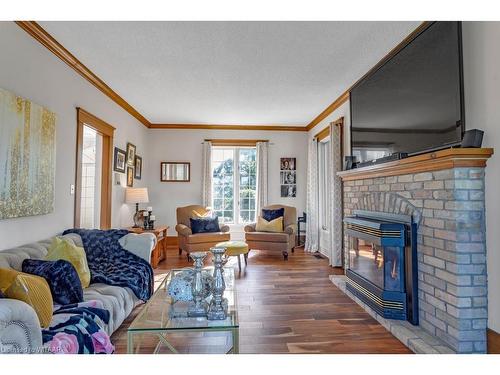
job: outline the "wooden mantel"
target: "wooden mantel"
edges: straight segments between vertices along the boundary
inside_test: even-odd
[[[490,158],[494,151],[492,148],[451,148],[419,155],[418,155],[395,161],[339,172],[336,174],[344,181],[358,180],[362,179],[391,176],[424,172],[448,169],[460,167],[485,167],[487,159]]]

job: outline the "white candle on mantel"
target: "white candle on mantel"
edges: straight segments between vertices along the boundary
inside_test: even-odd
[[[152,207],[147,207],[147,211],[149,212],[153,210]]]
[[[151,215],[150,218],[151,221],[155,221],[155,215]]]

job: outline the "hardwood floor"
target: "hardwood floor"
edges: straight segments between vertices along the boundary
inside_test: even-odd
[[[240,333],[240,353],[412,353],[409,349],[388,332],[374,319],[330,282],[329,275],[339,272],[329,266],[326,260],[304,252],[300,247],[285,262],[280,254],[253,250],[249,255],[248,267],[239,274],[236,259],[232,257],[230,262],[235,268],[239,305]],[[155,271],[155,278],[158,284],[168,269],[189,266],[185,255],[179,256],[176,248],[169,248],[166,258]],[[117,353],[125,353],[127,341],[126,329],[143,306],[139,305],[112,338]]]

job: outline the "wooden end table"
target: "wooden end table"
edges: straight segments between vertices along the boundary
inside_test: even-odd
[[[151,256],[151,264],[153,268],[157,268],[158,264],[163,260],[166,259],[167,245],[167,232],[169,228],[168,226],[158,226],[151,230],[146,230],[140,226],[136,228],[132,227],[126,228],[130,232],[139,234],[144,233],[152,233],[156,236],[157,240],[157,245],[153,250]]]

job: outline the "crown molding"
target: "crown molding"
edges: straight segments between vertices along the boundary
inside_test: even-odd
[[[358,80],[306,126],[299,126],[277,125],[273,124],[265,125],[233,125],[211,124],[175,124],[151,123],[124,99],[112,89],[100,78],[81,62],[35,21],[15,21],[15,23],[84,78],[135,118],[145,126],[152,129],[182,129],[197,130],[201,129],[224,130],[248,130],[271,131],[309,131],[312,129],[343,104],[349,100],[350,91],[356,84],[381,66],[403,48],[407,44],[430,25],[432,23],[427,21],[423,22],[409,35],[400,43],[395,47],[370,70]]]
[[[297,126],[275,125],[270,124],[268,125],[240,125],[230,124],[226,125],[218,124],[153,124],[149,125],[151,129],[184,129],[197,130],[201,129],[222,130],[247,130],[270,131],[293,131],[304,132],[308,129],[304,126]]]
[[[332,103],[307,125],[307,131],[312,129],[343,104],[349,100],[350,92],[358,83],[378,69],[390,59],[393,57],[422,32],[431,25],[432,21],[424,21],[404,39],[390,51],[374,66],[353,84]]]
[[[141,114],[94,73],[79,60],[35,21],[15,21],[15,23],[70,67],[135,118],[148,128],[157,129],[184,129],[197,130],[202,129],[225,130],[254,130],[277,131],[307,131],[305,126],[296,126],[276,125],[272,124],[266,125],[233,125],[211,124],[152,124]]]
[[[79,74],[103,93],[120,106],[145,126],[149,128],[150,124],[148,120],[112,89],[101,79],[82,63],[35,21],[15,21],[15,23],[35,39]]]

